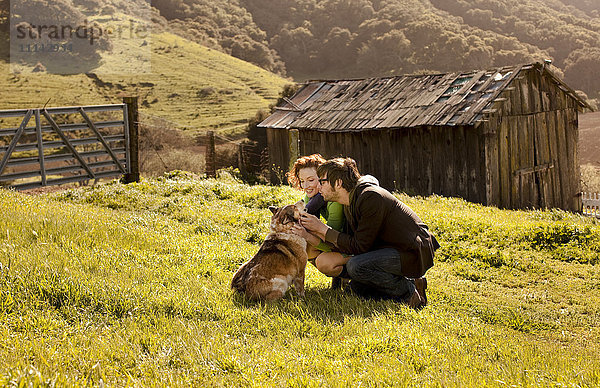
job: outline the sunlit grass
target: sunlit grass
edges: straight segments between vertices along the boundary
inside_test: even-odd
[[[286,187],[244,185],[227,176],[216,180],[197,180],[179,172],[161,178],[128,185],[115,183],[38,197],[1,190],[0,205],[0,385],[38,383],[63,385],[158,386],[418,386],[597,386],[600,382],[598,354],[600,339],[600,273],[598,266],[600,227],[597,221],[560,211],[505,211],[442,197],[417,198],[400,195],[430,226],[442,244],[435,266],[428,272],[430,305],[418,313],[391,302],[363,301],[349,294],[330,290],[328,279],[308,267],[306,297],[301,301],[292,291],[284,300],[269,304],[247,302],[229,291],[229,281],[240,264],[255,253],[266,235],[270,213],[266,207],[296,201],[300,193]]]

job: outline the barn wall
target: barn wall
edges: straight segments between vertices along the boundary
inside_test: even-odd
[[[559,208],[575,211],[580,210],[579,165],[577,155],[578,130],[577,125],[578,106],[576,101],[562,90],[550,79],[534,69],[521,72],[498,97],[494,105],[476,126],[453,127],[429,126],[410,128],[356,131],[335,133],[311,130],[300,130],[300,156],[320,152],[324,157],[351,156],[356,160],[362,173],[376,175],[383,187],[418,195],[436,194],[461,197],[470,201],[507,208]],[[271,164],[278,166],[279,171],[286,172],[289,162],[289,138],[287,130],[267,129]]]
[[[283,183],[284,180],[283,175],[287,172],[290,156],[289,131],[286,129],[280,129],[266,128],[269,159],[270,182],[275,183]]]
[[[304,130],[300,132],[300,154],[305,155],[319,152],[326,158],[341,156],[349,156],[355,159],[362,174],[371,174],[377,177],[383,187],[416,195],[426,195],[435,194],[461,197],[473,202],[486,203],[483,144],[479,133],[472,127],[440,127],[429,126],[407,129],[335,133]]]
[[[539,71],[532,69],[517,77],[509,89],[500,95],[499,101],[496,105],[497,113],[489,119],[483,131],[488,133],[485,148],[487,183],[487,204],[513,209],[534,208],[559,208],[575,211],[580,209],[579,167],[577,155],[577,102],[561,90],[548,77],[542,77]]]

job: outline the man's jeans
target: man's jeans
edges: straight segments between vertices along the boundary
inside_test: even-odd
[[[402,300],[407,299],[415,290],[415,285],[402,274],[400,257],[401,253],[397,250],[392,248],[385,248],[351,257],[346,265],[348,273],[352,280],[350,284],[353,291],[357,292],[360,296],[370,297],[378,299],[385,298],[399,299]]]

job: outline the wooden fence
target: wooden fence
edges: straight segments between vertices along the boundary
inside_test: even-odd
[[[582,192],[582,213],[585,215],[594,216],[600,218],[600,193],[590,193]]]
[[[138,126],[137,97],[125,97],[122,104],[9,110],[0,110],[0,185],[22,190],[46,186],[123,176],[126,182],[139,181]]]

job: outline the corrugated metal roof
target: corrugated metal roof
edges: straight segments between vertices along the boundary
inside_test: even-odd
[[[531,64],[494,69],[487,71],[475,71],[467,73],[454,73],[430,75],[386,77],[355,80],[312,81],[305,84],[290,100],[275,108],[275,112],[258,125],[261,127],[309,129],[332,131],[358,131],[366,129],[406,128],[428,125],[471,125],[482,118],[484,112],[522,69],[530,69],[534,66],[538,66],[562,86],[567,86],[541,64]],[[581,104],[586,104],[570,89],[565,91],[578,100]]]

